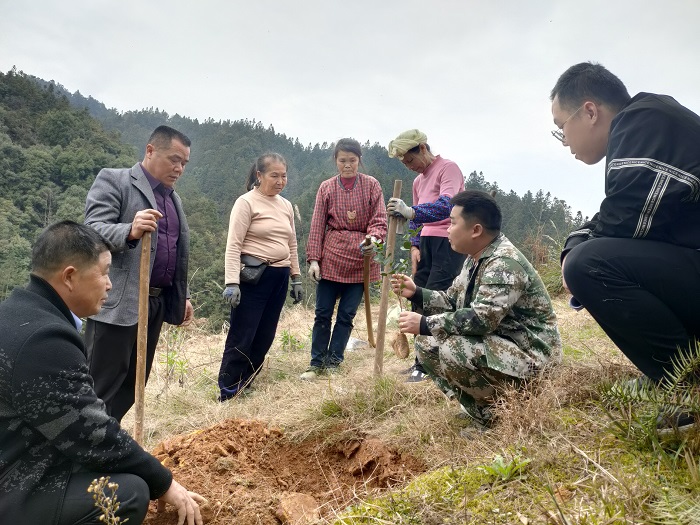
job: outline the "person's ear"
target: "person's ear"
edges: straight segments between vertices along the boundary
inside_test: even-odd
[[[61,281],[63,284],[69,291],[73,291],[78,270],[72,266],[67,266],[62,270],[61,275]]]
[[[591,123],[595,123],[598,120],[600,111],[601,108],[593,101],[586,101],[583,105],[582,112],[587,120],[590,120]]]
[[[472,227],[472,238],[476,238],[482,235],[484,231],[483,226],[479,223],[475,223]]]

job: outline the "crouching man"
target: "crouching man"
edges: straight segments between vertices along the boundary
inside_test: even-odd
[[[418,287],[407,275],[397,274],[392,277],[392,287],[395,292],[409,299],[423,310],[423,315],[415,312],[401,312],[398,326],[403,333],[416,334],[415,347],[419,359],[439,388],[446,394],[454,393],[465,411],[480,425],[487,426],[493,422],[490,407],[499,384],[518,383],[536,376],[549,364],[561,361],[561,342],[550,298],[539,275],[526,258],[500,231],[502,218],[500,209],[494,199],[486,192],[467,190],[455,195],[449,202],[452,206],[448,238],[453,250],[468,256],[463,268],[447,291],[434,291]]]
[[[49,226],[41,233],[32,250],[30,283],[25,289],[16,289],[0,306],[0,498],[1,523],[64,525],[79,523],[83,525],[104,523],[88,489],[92,480],[104,476],[117,485],[118,518],[135,525],[143,522],[150,499],[158,499],[160,508],[167,502],[178,508],[179,524],[202,525],[198,504],[204,498],[186,490],[174,480],[169,470],[143,449],[106,413],[104,402],[95,395],[80,331],[80,318],[96,314],[104,302],[111,287],[109,276],[111,257],[108,245],[92,228],[68,221]]]

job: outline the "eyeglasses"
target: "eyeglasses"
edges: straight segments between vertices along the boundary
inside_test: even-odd
[[[566,119],[558,129],[551,131],[551,134],[558,140],[563,143],[565,138],[563,131],[565,124],[577,114],[586,104],[583,104],[573,113]]]

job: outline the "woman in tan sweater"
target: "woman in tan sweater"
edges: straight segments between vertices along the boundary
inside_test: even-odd
[[[276,153],[267,153],[260,156],[251,167],[246,187],[248,191],[236,200],[231,211],[225,258],[225,290],[222,297],[231,305],[230,325],[219,374],[220,401],[226,401],[251,385],[274,339],[291,273],[292,278],[290,295],[296,304],[302,300],[302,290],[292,203],[279,195],[287,184],[287,164],[285,158]],[[250,256],[266,264],[256,284],[241,278],[241,266],[248,266],[247,270],[254,269],[256,262]],[[241,264],[242,255],[246,264]]]

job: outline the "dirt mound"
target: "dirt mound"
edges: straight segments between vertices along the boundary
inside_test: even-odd
[[[291,444],[280,429],[268,427],[263,421],[227,420],[215,426],[171,439],[156,446],[152,453],[165,465],[172,470],[176,479],[189,489],[199,493],[208,499],[209,505],[205,511],[207,522],[212,525],[278,524],[293,519],[295,509],[288,510],[289,501],[303,501],[304,512],[329,517],[359,498],[404,481],[425,470],[425,466],[414,458],[391,450],[378,439],[364,438],[326,446],[320,439]],[[161,525],[177,523],[175,511],[157,514],[153,505],[145,521],[149,525]],[[317,501],[317,509],[309,509],[309,501]]]

